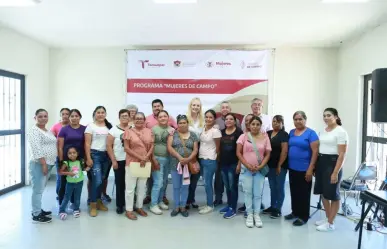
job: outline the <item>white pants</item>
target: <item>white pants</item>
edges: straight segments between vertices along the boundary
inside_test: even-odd
[[[129,166],[126,166],[125,169],[125,201],[126,211],[133,211],[134,199],[135,192],[136,190],[137,199],[136,204],[136,208],[142,208],[143,206],[143,200],[145,196],[146,190],[146,183],[148,178],[140,178],[134,177],[131,175]]]

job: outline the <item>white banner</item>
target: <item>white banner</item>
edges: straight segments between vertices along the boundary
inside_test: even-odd
[[[268,96],[268,63],[270,54],[269,50],[259,51],[213,50],[132,50],[127,52],[127,104],[136,104],[141,111],[148,115],[152,112],[151,103],[153,99],[162,99],[165,108],[174,118],[179,114],[187,114],[189,101],[196,96],[201,99],[203,112],[209,109],[214,109],[218,111],[219,104],[226,100],[230,102],[234,113],[244,115],[250,112],[250,100],[257,97],[267,102]]]

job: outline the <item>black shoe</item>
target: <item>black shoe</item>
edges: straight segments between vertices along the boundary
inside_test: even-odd
[[[41,212],[39,215],[35,216],[32,217],[33,224],[34,223],[41,223],[41,224],[45,223],[49,223],[53,220],[52,219],[51,217],[44,216]]]
[[[171,214],[171,217],[175,217],[176,216],[180,213],[180,209],[177,210],[175,209],[171,212],[170,216]]]
[[[293,226],[302,226],[306,224],[306,222],[300,219],[298,219],[293,222]]]
[[[215,207],[223,204],[223,201],[221,200],[216,200],[213,202],[214,206]]]
[[[263,210],[262,213],[265,214],[270,214],[275,210],[271,207],[268,208]]]
[[[298,218],[292,213],[290,214],[289,214],[284,217],[286,221],[287,220],[292,220]]]
[[[188,211],[186,210],[180,212],[183,217],[188,217],[189,215]]]
[[[124,208],[122,207],[117,207],[116,212],[118,214],[123,214],[124,212]]]
[[[273,210],[271,214],[270,213],[270,218],[275,219],[280,218],[282,216],[281,212],[277,210]]]
[[[44,211],[42,208],[40,215],[51,217],[52,213],[51,211]]]
[[[262,202],[261,204],[261,210],[264,210],[265,208],[265,206]]]
[[[112,200],[110,196],[108,195],[103,195],[101,199],[106,202],[109,202],[109,204]]]
[[[238,208],[238,213],[244,213],[246,211],[246,207],[244,204],[242,207]]]

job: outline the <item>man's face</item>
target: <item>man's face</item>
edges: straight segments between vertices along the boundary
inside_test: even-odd
[[[254,101],[251,106],[252,112],[255,114],[260,115],[262,112],[263,106],[263,102],[258,100],[256,101]]]
[[[154,115],[157,115],[162,109],[163,111],[163,105],[162,107],[161,103],[154,103],[152,106],[152,110]]]
[[[231,108],[229,104],[227,103],[223,103],[221,106],[221,113],[223,117],[230,113],[231,112]]]

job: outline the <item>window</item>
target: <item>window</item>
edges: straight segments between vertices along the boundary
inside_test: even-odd
[[[0,71],[0,194],[3,194],[17,188],[24,186],[25,182],[25,125],[24,121],[25,109],[24,102],[25,104],[25,77],[22,75],[1,70]]]
[[[375,123],[371,122],[371,98],[372,78],[372,74],[364,76],[364,85],[363,108],[363,128],[362,151],[362,162],[373,162],[377,164],[378,170],[378,180],[379,182],[384,180],[386,176],[387,154],[387,123]]]

